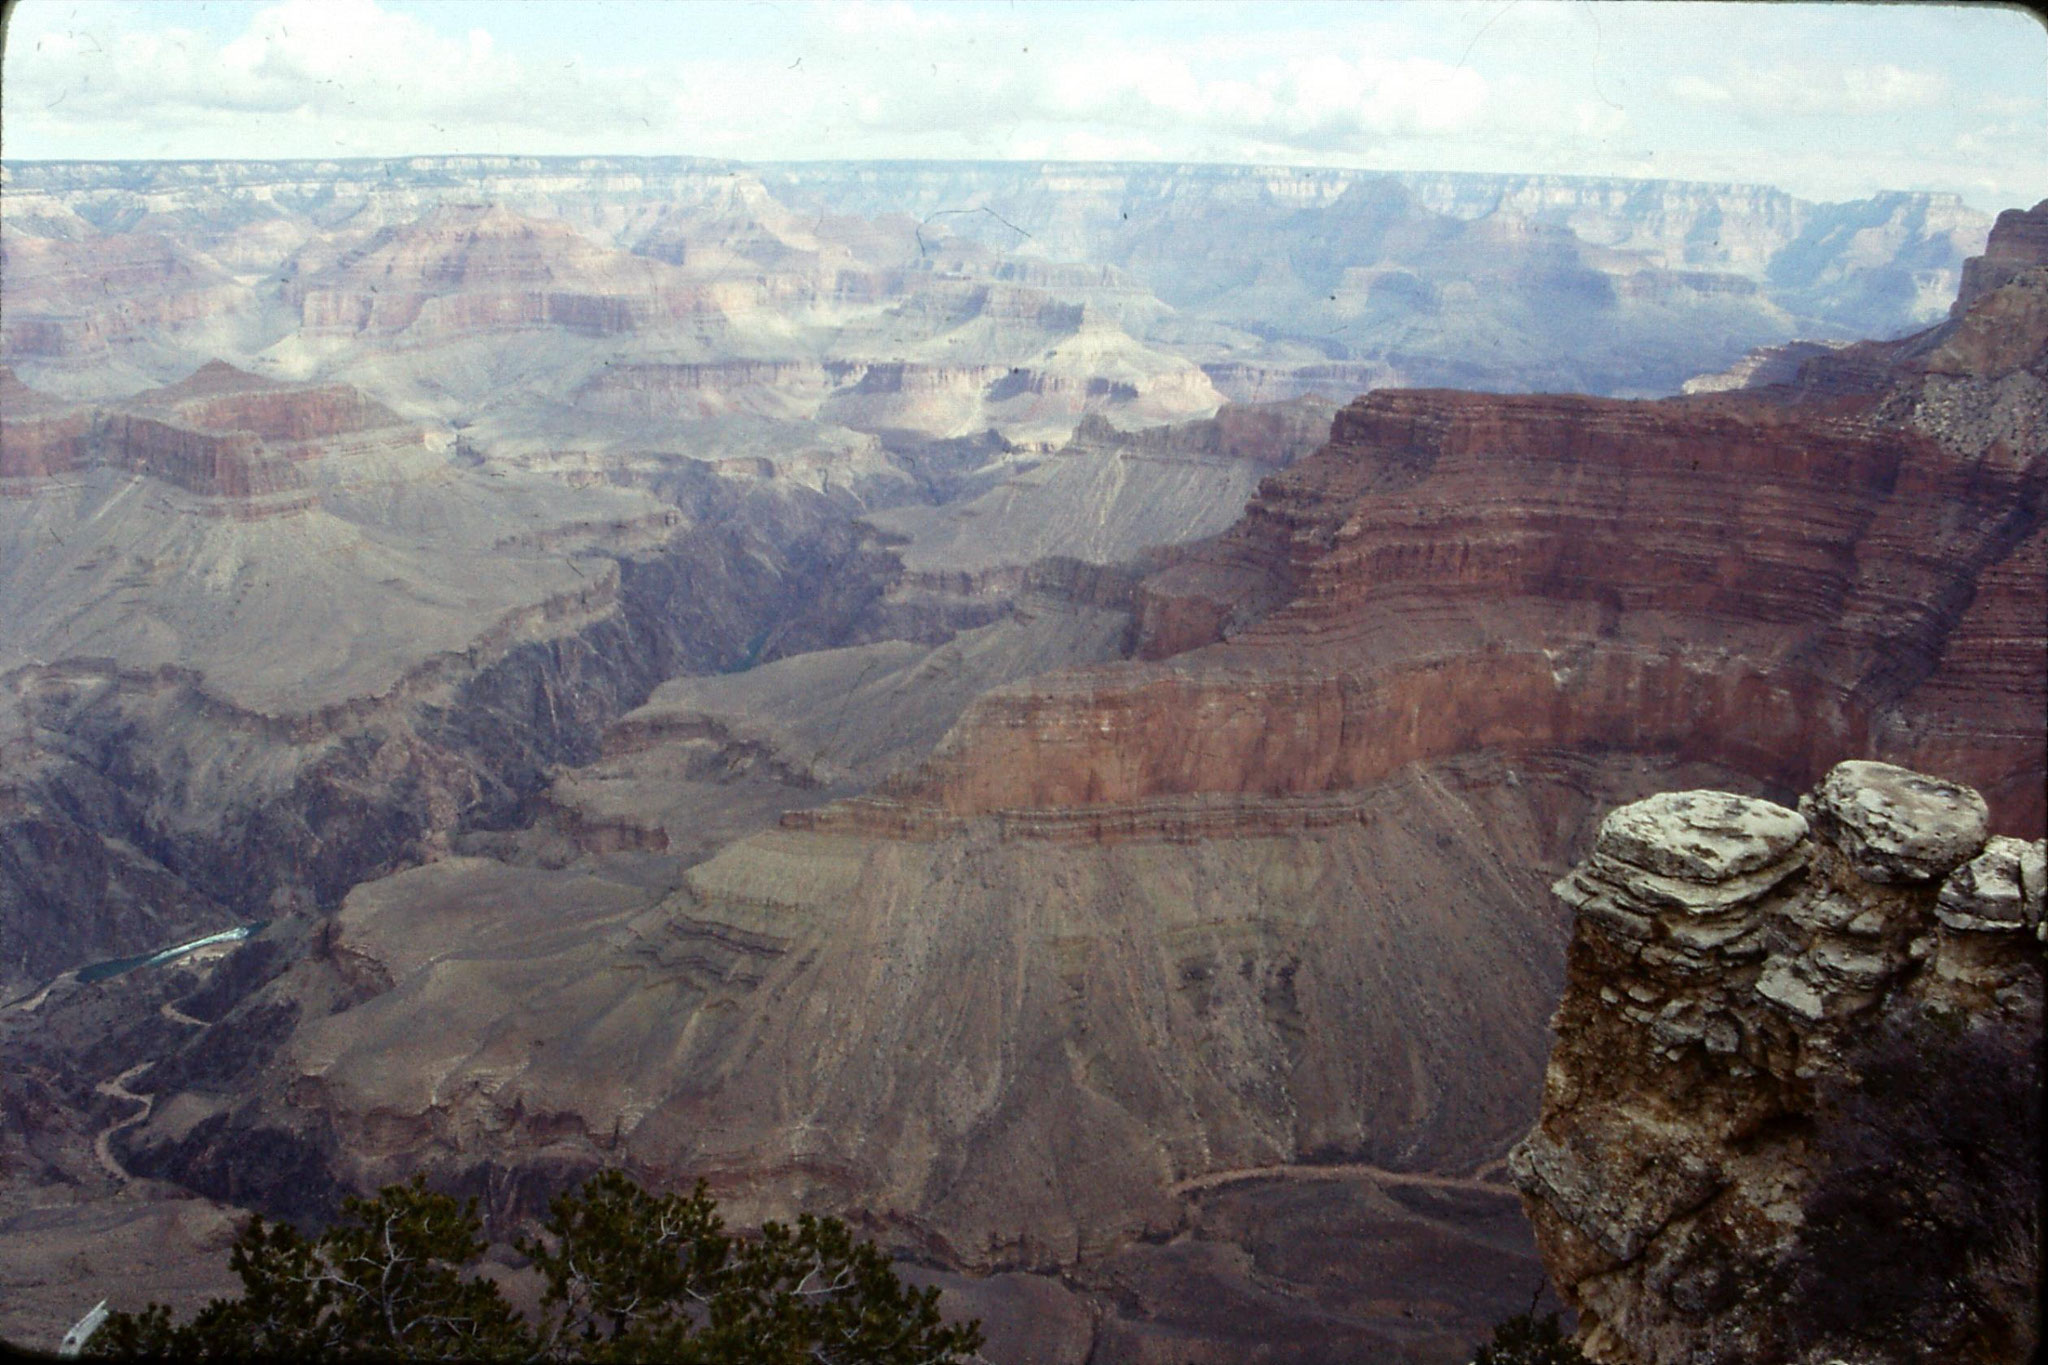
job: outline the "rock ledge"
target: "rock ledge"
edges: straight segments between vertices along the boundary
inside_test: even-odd
[[[1987,1361],[2020,1359],[2038,1335],[2031,1264],[2041,1151],[2037,1104],[2048,844],[1987,835],[1985,801],[1970,788],[1881,763],[1847,761],[1792,809],[1722,792],[1669,792],[1610,812],[1587,859],[1554,888],[1578,913],[1540,1120],[1509,1160],[1553,1280],[1581,1315],[1580,1344],[1595,1361],[1668,1365],[1748,1361]],[[1887,1237],[1871,1222],[1913,1226],[1911,1237]]]

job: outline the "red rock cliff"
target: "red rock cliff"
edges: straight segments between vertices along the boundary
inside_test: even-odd
[[[351,386],[293,384],[262,378],[215,360],[180,382],[109,405],[68,404],[23,385],[8,371],[0,371],[0,398],[5,400],[6,420],[0,424],[0,477],[16,481],[9,492],[31,496],[38,481],[101,463],[153,477],[202,496],[247,504],[236,515],[283,511],[306,504],[304,498],[284,497],[305,486],[304,464],[325,454],[336,440],[362,439],[417,445],[420,431]]]
[[[2048,713],[2048,578],[2042,571],[2048,504],[2048,446],[2039,409],[2043,271],[2024,271],[1945,326],[1880,358],[1880,379],[1851,400],[1767,392],[1652,402],[1426,391],[1375,392],[1340,413],[1324,450],[1266,482],[1236,527],[1151,579],[1141,591],[1142,662],[1068,673],[989,694],[920,769],[882,792],[892,809],[946,816],[1211,793],[1302,795],[1366,786],[1413,762],[1472,750],[1621,749],[1720,764],[1796,792],[1845,757],[1873,757],[1951,772],[1986,791],[1998,830],[2034,834],[2043,827],[2044,713]],[[2033,355],[2020,383],[1999,367],[1942,371],[1922,363],[1976,328],[2002,356]]]

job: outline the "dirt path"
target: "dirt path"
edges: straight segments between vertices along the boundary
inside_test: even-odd
[[[1385,1185],[1403,1185],[1475,1191],[1509,1196],[1515,1191],[1507,1185],[1469,1177],[1456,1177],[1394,1171],[1363,1164],[1336,1164],[1332,1165],[1289,1165],[1216,1171],[1179,1182],[1170,1187],[1170,1194],[1181,1195],[1205,1191],[1240,1182],[1286,1180],[1293,1181],[1316,1180],[1337,1177],[1363,1177]]]
[[[118,1163],[112,1154],[111,1141],[115,1134],[146,1119],[153,1109],[154,1097],[150,1095],[137,1095],[126,1089],[127,1083],[154,1065],[154,1061],[145,1061],[130,1068],[116,1077],[95,1086],[96,1093],[114,1098],[132,1101],[142,1106],[137,1112],[108,1126],[94,1139],[94,1152],[102,1167],[119,1182],[127,1183],[133,1178]]]
[[[166,1000],[160,1007],[159,1013],[167,1019],[180,1024],[198,1027],[206,1027],[206,1021],[187,1014],[177,1008],[175,1003]]]

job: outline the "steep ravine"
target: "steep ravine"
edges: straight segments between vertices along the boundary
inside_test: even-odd
[[[0,945],[7,977],[33,981],[91,959],[147,949],[184,934],[288,909],[331,909],[351,885],[410,863],[465,829],[517,826],[554,767],[595,758],[602,728],[678,673],[711,672],[838,643],[878,630],[876,606],[896,564],[838,508],[804,489],[762,488],[707,478],[686,493],[688,525],[656,551],[587,560],[594,588],[484,637],[464,655],[428,659],[388,693],[300,716],[263,716],[210,695],[202,677],[169,669],[144,674],[85,662],[16,670],[7,680],[30,724],[9,758],[24,754],[0,811]]]

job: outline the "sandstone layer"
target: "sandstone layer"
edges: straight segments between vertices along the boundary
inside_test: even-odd
[[[1551,1275],[1579,1319],[1578,1340],[1602,1362],[2020,1361],[2038,1339],[2041,1038],[2048,844],[1986,834],[1984,800],[1970,788],[1882,763],[1841,763],[1794,810],[1718,791],[1669,792],[1610,812],[1585,860],[1554,889],[1578,915],[1539,1122],[1510,1160]]]
[[[1747,771],[1789,794],[1850,755],[1943,766],[1987,791],[1998,830],[2030,834],[2043,826],[2048,580],[2034,569],[2048,541],[2048,262],[1979,297],[1957,320],[1857,360],[1857,347],[1806,366],[1861,365],[1861,390],[1769,389],[1663,402],[1401,391],[1370,394],[1339,413],[1325,449],[1263,482],[1239,523],[1144,581],[1138,594],[1141,663],[1056,675],[983,698],[920,770],[881,792],[897,809],[949,817],[1212,793],[1304,796],[1365,786],[1413,762],[1474,750],[1576,746],[1670,755]]]

